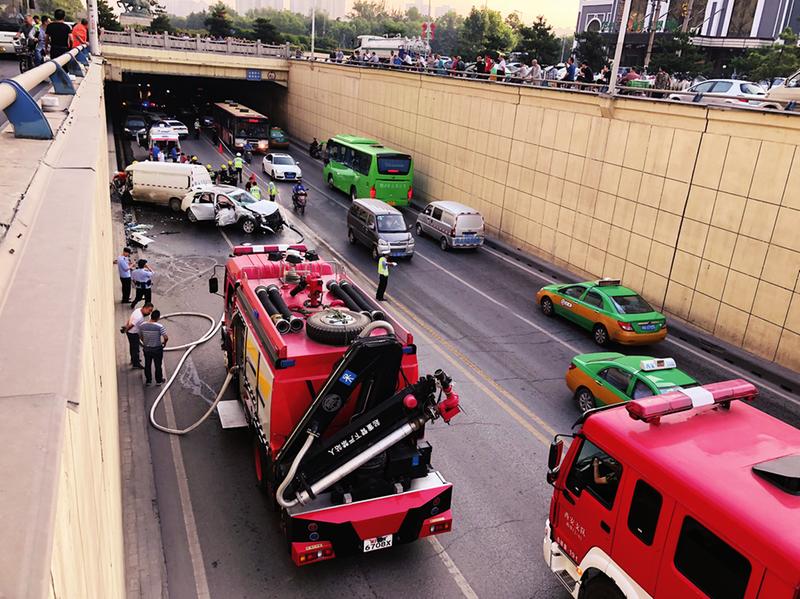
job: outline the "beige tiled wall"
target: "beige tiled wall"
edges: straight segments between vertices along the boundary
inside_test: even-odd
[[[458,199],[482,211],[491,232],[523,249],[536,253],[587,277],[618,276],[660,308],[745,349],[800,370],[800,117],[709,109],[698,106],[624,99],[613,100],[540,88],[517,88],[463,81],[292,62],[287,106],[295,136],[322,139],[339,132],[369,135],[415,156],[415,196],[426,199]]]

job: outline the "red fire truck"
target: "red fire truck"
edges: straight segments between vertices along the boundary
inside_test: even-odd
[[[550,448],[548,480],[554,488],[543,544],[545,562],[573,596],[588,599],[654,598],[727,598],[800,599],[800,431],[746,404],[758,395],[755,386],[743,380],[731,380],[590,410],[579,419],[576,435],[557,435]],[[573,438],[565,458],[560,462],[565,437]]]
[[[299,246],[236,246],[225,267],[224,288],[225,309],[221,340],[228,367],[237,371],[238,398],[251,431],[256,480],[280,514],[291,557],[297,566],[320,562],[346,553],[374,551],[452,530],[451,484],[431,466],[432,447],[424,438],[425,425],[441,417],[446,423],[459,412],[459,401],[448,376],[440,370],[431,375],[419,376],[414,337],[347,278],[340,265],[321,260],[315,251]],[[209,285],[211,292],[218,292],[219,280],[212,278]]]

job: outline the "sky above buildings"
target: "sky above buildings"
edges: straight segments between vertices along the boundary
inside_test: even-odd
[[[544,15],[548,22],[556,28],[574,30],[578,9],[578,0],[486,0],[486,5],[490,8],[498,10],[505,15],[517,10],[525,21],[532,21],[537,15]],[[432,0],[432,5],[434,9],[439,5],[447,5],[461,14],[467,14],[473,5],[480,7],[484,7],[484,2],[473,0]],[[389,0],[387,4],[403,9],[412,0]],[[426,4],[428,0],[423,0]]]

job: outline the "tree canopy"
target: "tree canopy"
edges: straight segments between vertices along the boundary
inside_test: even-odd
[[[513,49],[516,44],[517,38],[516,34],[508,24],[504,21],[500,12],[495,10],[486,8],[480,9],[473,7],[468,15],[464,20],[459,41],[459,54],[470,58],[486,51],[497,53],[505,53]]]
[[[586,62],[594,72],[599,72],[601,68],[609,62],[610,49],[606,46],[602,35],[596,32],[585,31],[575,36],[575,41],[577,42],[576,55],[579,62]]]
[[[732,64],[737,73],[755,81],[770,80],[776,77],[786,77],[800,69],[800,48],[798,48],[798,36],[788,27],[780,36],[781,42],[776,43],[769,47],[751,51],[742,57],[733,60]]]
[[[518,41],[515,49],[520,52],[524,52],[531,58],[536,58],[541,64],[554,64],[560,60],[561,48],[561,42],[555,35],[552,27],[548,24],[543,16],[539,16],[530,26],[520,25],[518,29]]]
[[[204,24],[208,30],[210,35],[217,37],[226,37],[231,35],[231,30],[232,20],[228,12],[228,7],[221,1],[210,7],[210,11],[205,19]]]
[[[122,31],[122,27],[116,15],[111,8],[106,0],[97,0],[98,14],[98,27],[108,31]]]

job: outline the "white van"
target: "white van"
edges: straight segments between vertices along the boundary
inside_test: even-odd
[[[418,217],[415,227],[417,236],[428,235],[438,240],[442,250],[447,250],[453,248],[477,248],[484,244],[485,234],[484,219],[478,211],[463,204],[452,201],[436,201],[429,204]]]
[[[172,211],[180,212],[182,199],[189,193],[202,187],[213,185],[210,176],[205,166],[195,164],[181,163],[153,162],[148,161],[132,164],[126,168],[126,190],[133,200],[169,206]]]

